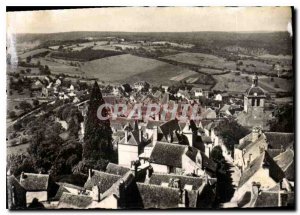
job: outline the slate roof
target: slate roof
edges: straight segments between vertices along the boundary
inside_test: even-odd
[[[212,172],[216,172],[217,168],[217,164],[211,159],[208,158],[205,154],[206,153],[200,152],[201,154],[202,160],[202,164],[203,168],[204,168]]]
[[[296,172],[295,167],[295,162],[293,161],[287,168],[284,172],[285,174],[286,179],[288,179],[290,181],[295,181],[295,170]]]
[[[255,92],[257,95],[258,96],[265,96],[265,92],[261,87],[257,86],[252,87],[252,86],[246,90],[245,94],[248,96],[254,96]]]
[[[287,150],[281,153],[277,156],[274,159],[274,160],[280,168],[284,171],[289,167],[290,164],[294,162],[294,151],[290,149],[287,149]]]
[[[268,154],[273,158],[280,154],[281,153],[281,149],[267,149]]]
[[[151,177],[150,178],[149,183],[152,184],[156,185],[160,185],[163,183],[169,183],[170,179],[174,178],[175,179],[179,179],[181,184],[181,189],[183,189],[185,185],[192,185],[192,190],[198,190],[203,183],[203,179],[199,177],[186,176],[180,175],[167,174],[163,174],[153,173]]]
[[[86,183],[84,184],[84,188],[89,189],[87,190],[92,190],[93,186],[99,186],[100,193],[104,193],[107,190],[117,181],[122,177],[117,175],[107,173],[105,172],[94,170],[92,170],[92,177],[87,179]]]
[[[58,190],[57,191],[56,195],[52,198],[52,201],[59,201],[61,197],[64,192],[70,193],[68,189],[68,188],[75,189],[79,191],[83,191],[84,189],[85,188],[81,187],[71,184],[67,183],[57,183],[60,185]]]
[[[20,183],[23,188],[27,191],[45,191],[48,189],[49,181],[49,175],[43,174],[25,173],[24,174],[23,179],[20,179]]]
[[[187,147],[188,149],[185,154],[186,154],[186,156],[190,158],[192,161],[196,162],[196,157],[199,151],[199,153],[201,152],[197,149],[193,147]]]
[[[278,193],[276,192],[274,192],[262,191],[258,196],[254,205],[254,207],[278,207],[279,205]],[[292,206],[288,204],[295,202],[294,201],[294,193],[290,193],[282,193],[280,194],[281,200],[281,206]]]
[[[282,146],[285,149],[289,147],[294,140],[294,133],[290,133],[276,132],[266,132],[264,133],[267,139],[268,145],[269,143],[269,148],[276,149],[281,149]]]
[[[126,173],[130,171],[130,169],[126,167],[121,166],[113,163],[109,163],[106,168],[106,173],[122,176],[126,174]]]
[[[137,183],[137,185],[139,196],[141,200],[141,203],[140,203],[143,208],[157,208],[161,209],[172,208],[177,208],[180,201],[180,197],[178,191],[178,189],[168,187],[164,187],[160,186],[147,184]]]
[[[170,135],[171,135],[172,138],[173,136],[173,140],[176,139],[176,135],[174,135],[174,131],[180,131],[180,126],[179,128],[178,120],[176,119],[172,119],[174,120],[171,120],[161,125],[160,126],[162,132],[165,138],[167,138],[169,134]]]
[[[11,176],[7,176],[7,185],[6,183],[7,189],[7,199],[8,207],[13,206],[11,207],[18,208],[26,208],[26,190],[22,187],[17,179],[13,175]],[[15,198],[13,202],[13,197],[12,192],[14,192],[14,196]],[[14,205],[12,205],[13,203],[14,202]],[[15,187],[14,188],[14,189],[11,188]],[[10,209],[12,208],[7,208]]]
[[[153,129],[154,126],[160,127],[159,126],[165,122],[161,121],[156,121],[152,120],[154,121],[148,121],[146,127],[148,129]]]
[[[64,192],[61,197],[60,199],[57,207],[59,208],[72,209],[84,209],[88,207],[92,202],[93,200],[91,196],[83,195],[78,195]]]
[[[176,144],[157,142],[154,147],[152,152],[150,156],[150,162],[153,163],[170,166],[181,168],[182,166],[182,157],[186,150],[186,146]]]
[[[201,137],[202,142],[208,144],[209,143],[213,143],[213,142],[209,136],[204,135],[202,136]]]
[[[240,177],[239,187],[243,186],[259,169],[263,167],[263,165],[267,165],[269,169],[269,173],[271,178],[277,182],[284,178],[284,174],[282,170],[280,168],[265,150],[262,154],[255,159],[250,164],[245,170],[242,174],[241,179]]]

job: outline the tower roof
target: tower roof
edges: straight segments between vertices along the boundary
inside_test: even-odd
[[[248,96],[265,96],[265,92],[262,88],[258,86],[258,76],[255,74],[252,78],[252,83],[251,87],[247,89],[245,93],[247,97]]]

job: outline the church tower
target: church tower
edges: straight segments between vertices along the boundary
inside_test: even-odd
[[[264,110],[264,106],[266,97],[265,92],[262,88],[258,86],[258,76],[255,74],[252,78],[252,83],[251,87],[247,89],[245,94],[244,97],[244,111],[247,113],[252,110]]]

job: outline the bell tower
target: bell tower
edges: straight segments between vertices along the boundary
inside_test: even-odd
[[[264,106],[265,100],[266,97],[265,92],[262,88],[258,86],[258,76],[255,74],[252,78],[252,83],[251,87],[247,89],[245,94],[244,97],[244,110],[247,114],[250,110],[264,110]]]

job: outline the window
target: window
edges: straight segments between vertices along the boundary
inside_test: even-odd
[[[255,106],[255,99],[252,98],[252,106]]]
[[[258,97],[257,102],[257,106],[260,106],[260,99]]]

